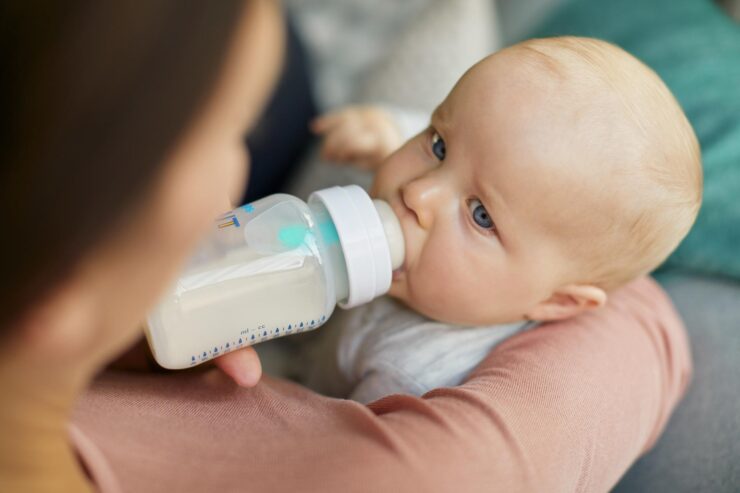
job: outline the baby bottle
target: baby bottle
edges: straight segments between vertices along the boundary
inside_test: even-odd
[[[404,241],[398,220],[386,201],[371,200],[362,188],[352,185],[315,191],[306,203],[290,195],[276,194],[238,208],[217,218],[212,232],[160,303],[148,318],[147,337],[155,358],[162,367],[177,369],[196,365],[233,350],[274,338],[311,330],[323,324],[332,313],[336,304],[346,309],[365,303],[383,294],[390,288],[393,270],[403,263]]]

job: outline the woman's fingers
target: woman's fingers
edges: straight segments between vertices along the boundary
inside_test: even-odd
[[[259,381],[262,374],[262,369],[259,357],[253,348],[249,347],[228,353],[214,360],[215,365],[242,387],[254,387]]]

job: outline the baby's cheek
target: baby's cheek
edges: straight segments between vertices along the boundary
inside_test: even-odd
[[[435,268],[425,269],[420,272],[412,272],[408,281],[408,303],[411,307],[425,315],[435,319],[444,320],[453,320],[459,318],[458,312],[467,292],[464,286],[451,276],[446,268],[439,266]]]

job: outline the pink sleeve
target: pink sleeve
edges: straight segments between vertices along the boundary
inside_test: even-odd
[[[325,398],[288,382],[268,378],[252,390],[239,389],[217,373],[162,375],[108,374],[99,379],[82,399],[75,414],[74,424],[95,444],[124,491],[192,491],[246,488],[255,491],[492,491],[605,491],[614,485],[632,462],[653,444],[684,391],[690,374],[690,356],[682,325],[664,292],[650,279],[642,279],[617,292],[605,309],[572,320],[549,325],[519,335],[496,348],[464,385],[451,389],[437,389],[420,398],[393,395],[365,407],[354,402]]]

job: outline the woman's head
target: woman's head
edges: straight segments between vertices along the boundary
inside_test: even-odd
[[[5,232],[0,253],[0,340],[13,335],[6,332],[16,327],[38,340],[48,338],[50,344],[99,344],[98,338],[110,339],[108,354],[132,338],[136,324],[208,225],[211,217],[228,206],[228,196],[244,185],[245,155],[241,138],[252,115],[246,103],[249,90],[249,58],[244,41],[243,2],[229,1],[212,2],[161,0],[142,2],[81,1],[61,4],[28,2],[4,4],[0,32],[4,63],[3,80],[0,206]],[[64,337],[83,327],[96,327],[89,337]]]

